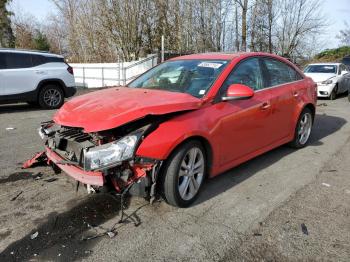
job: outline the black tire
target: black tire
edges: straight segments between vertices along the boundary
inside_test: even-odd
[[[309,108],[305,108],[301,113],[298,119],[298,121],[295,128],[295,132],[293,140],[289,143],[289,146],[297,149],[305,147],[308,144],[312,128],[313,120],[313,116],[312,112]],[[306,141],[307,142],[301,141],[299,131],[301,127],[301,122],[306,113],[307,114],[310,116],[311,116],[311,122],[310,133],[307,138]]]
[[[45,109],[55,109],[59,108],[63,105],[64,101],[64,95],[62,90],[59,86],[52,84],[50,84],[45,86],[40,90],[38,98],[38,102],[40,106],[41,107]]]
[[[335,100],[337,97],[337,87],[338,86],[334,87],[329,97],[330,100]]]
[[[204,149],[201,143],[198,141],[193,140],[186,143],[182,145],[174,151],[168,159],[164,168],[162,171],[162,190],[163,196],[168,204],[172,205],[176,207],[182,207],[182,208],[190,206],[196,199],[204,182],[206,176],[207,168],[207,157]],[[200,179],[201,181],[196,192],[192,198],[188,199],[184,199],[180,194],[180,184],[184,183],[185,178],[190,181],[187,184],[187,189],[182,192],[190,191],[190,183],[194,189],[194,185],[190,177],[190,175],[180,176],[180,171],[181,165],[185,159],[188,155],[193,149],[196,150],[196,149],[200,150],[203,158],[204,163],[202,175],[193,176],[194,179]],[[183,181],[180,183],[181,178]],[[200,156],[198,159],[202,158]]]
[[[350,103],[350,91],[348,91],[348,100]]]

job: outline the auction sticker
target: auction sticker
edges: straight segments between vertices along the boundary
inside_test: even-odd
[[[216,69],[220,68],[220,67],[223,65],[219,63],[203,62],[197,65],[200,67],[204,67]]]

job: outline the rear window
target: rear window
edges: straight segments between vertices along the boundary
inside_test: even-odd
[[[348,66],[350,66],[350,57],[345,57],[344,59],[343,57],[342,63]]]

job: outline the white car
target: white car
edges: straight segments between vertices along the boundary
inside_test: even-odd
[[[49,109],[59,108],[64,102],[64,98],[72,96],[76,93],[76,89],[73,71],[73,68],[68,65],[61,56],[45,52],[13,49],[0,49],[0,103],[27,102],[30,104],[39,104],[41,107]]]
[[[327,97],[334,100],[338,94],[341,94],[350,91],[350,69],[345,64],[339,63],[316,63],[314,64],[309,64],[304,70],[305,75],[312,77],[313,81],[317,83],[318,93],[317,91],[318,97]]]

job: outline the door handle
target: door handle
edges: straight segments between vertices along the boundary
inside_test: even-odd
[[[261,105],[260,109],[261,107],[261,110],[265,110],[269,109],[271,105],[270,104],[269,102],[265,102]]]
[[[293,93],[294,98],[295,97],[299,97],[299,93],[296,91],[294,92]]]
[[[36,70],[35,73],[38,74],[44,74],[45,72],[44,71]]]

